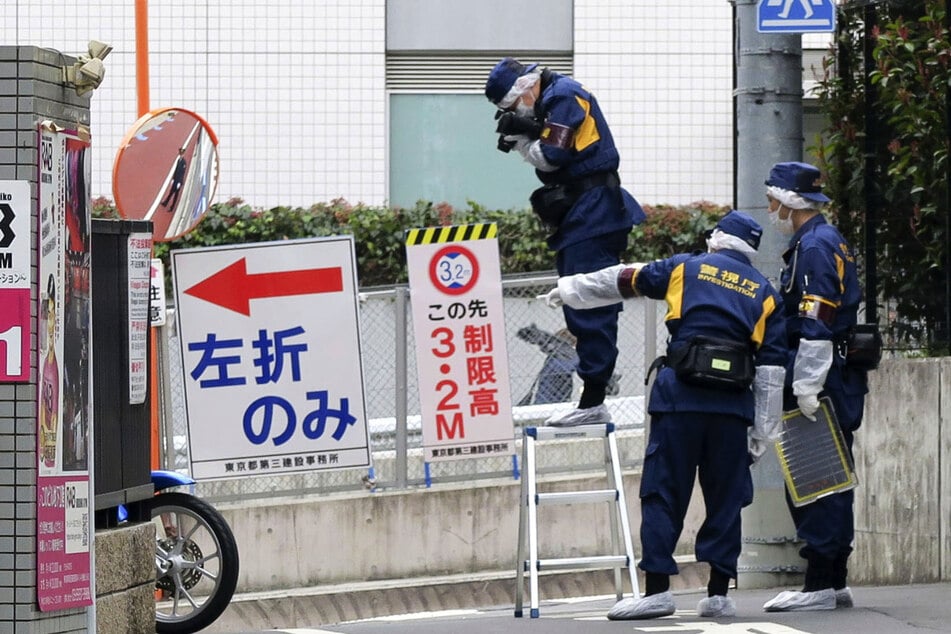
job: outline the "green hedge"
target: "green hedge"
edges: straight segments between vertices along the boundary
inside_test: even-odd
[[[869,31],[873,67],[868,74],[872,99],[866,102],[864,10],[856,3],[848,10],[840,10],[839,30],[833,49],[826,58],[817,92],[819,107],[828,122],[814,149],[827,175],[827,192],[833,200],[831,211],[844,234],[864,257],[868,202],[878,208],[874,222],[877,296],[889,300],[896,313],[888,315],[890,339],[926,345],[930,354],[948,354],[951,332],[946,309],[948,271],[949,153],[948,87],[951,83],[951,38],[947,25],[945,0],[921,0],[914,2],[876,3],[877,25]]]
[[[528,273],[554,270],[554,258],[545,241],[547,232],[530,210],[488,210],[472,202],[467,209],[456,209],[445,203],[437,204],[421,201],[414,208],[394,208],[350,204],[342,200],[316,204],[308,208],[277,207],[263,211],[247,205],[238,198],[212,205],[203,221],[192,231],[177,240],[156,244],[155,255],[164,260],[168,271],[168,252],[173,249],[339,235],[353,235],[355,240],[359,281],[362,287],[407,283],[404,231],[412,228],[492,222],[497,224],[502,274]],[[704,248],[703,231],[712,227],[729,208],[704,202],[681,206],[663,205],[645,208],[647,220],[633,229],[625,261],[647,261],[681,252]],[[118,217],[109,199],[96,199],[93,206],[96,217]]]

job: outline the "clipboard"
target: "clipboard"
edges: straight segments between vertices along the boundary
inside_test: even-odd
[[[816,420],[812,421],[803,416],[799,409],[784,412],[780,433],[775,447],[788,492],[794,506],[800,507],[826,496],[854,489],[858,484],[853,462],[840,428],[830,398],[825,396],[819,400],[820,406],[816,413]]]

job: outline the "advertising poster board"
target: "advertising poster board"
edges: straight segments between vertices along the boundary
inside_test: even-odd
[[[90,357],[91,346],[90,245],[91,217],[89,135],[85,130],[67,131],[46,122],[40,126],[39,215],[39,304],[38,308],[39,362],[37,457],[37,594],[41,612],[92,605],[93,601],[91,564],[93,528],[89,482],[92,447]]]

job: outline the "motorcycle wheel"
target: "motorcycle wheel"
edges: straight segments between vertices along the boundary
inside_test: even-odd
[[[228,605],[236,588],[239,566],[238,550],[232,531],[218,511],[208,503],[192,495],[177,492],[159,493],[149,500],[152,521],[156,526],[156,550],[155,555],[156,577],[156,631],[160,633],[189,634],[207,627],[221,615]]]

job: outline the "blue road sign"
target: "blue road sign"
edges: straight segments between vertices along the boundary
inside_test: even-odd
[[[836,9],[834,0],[759,0],[757,8],[757,30],[762,33],[788,33],[833,32],[835,28]]]

